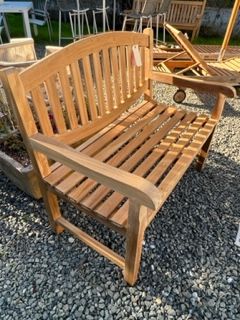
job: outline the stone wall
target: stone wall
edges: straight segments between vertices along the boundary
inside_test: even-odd
[[[225,34],[232,10],[232,9],[228,8],[206,7],[202,21],[201,28],[201,33],[207,35],[211,36],[216,35],[222,36]],[[240,15],[238,15],[238,18],[235,24],[234,31],[233,29],[232,37],[236,37],[239,36],[240,32]]]

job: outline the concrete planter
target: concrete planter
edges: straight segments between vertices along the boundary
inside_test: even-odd
[[[41,194],[38,182],[36,175],[33,170],[32,166],[30,164],[28,167],[24,167],[18,162],[13,159],[4,153],[5,152],[0,151],[0,168],[4,173],[17,187],[31,196],[36,199],[40,199],[42,197]]]

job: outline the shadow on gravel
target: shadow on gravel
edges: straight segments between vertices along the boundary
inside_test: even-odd
[[[164,206],[146,233],[140,276],[136,286],[132,288],[125,284],[120,270],[105,259],[66,233],[56,236],[49,227],[42,202],[31,199],[18,190],[1,174],[0,187],[1,196],[0,203],[0,222],[2,271],[10,281],[5,289],[3,312],[12,308],[19,311],[20,306],[10,299],[12,286],[17,283],[24,306],[29,306],[30,299],[48,299],[50,292],[55,305],[62,300],[62,296],[72,297],[76,306],[84,306],[84,310],[90,310],[91,306],[101,300],[105,307],[116,306],[116,315],[122,310],[126,310],[128,316],[134,313],[137,319],[147,318],[143,313],[152,310],[153,315],[172,316],[186,315],[191,319],[205,319],[206,312],[214,313],[219,319],[222,314],[220,303],[226,303],[231,306],[226,313],[228,319],[235,319],[232,314],[237,307],[236,295],[238,294],[237,281],[239,274],[238,264],[239,260],[237,248],[234,244],[239,220],[240,166],[220,153],[212,151],[205,169],[201,174],[192,167],[188,172]],[[72,208],[68,208],[71,219],[91,234],[122,254],[124,250],[123,238],[85,217]],[[128,308],[119,304],[118,300],[127,301]]]
[[[188,94],[188,91],[187,93],[186,100],[180,104],[177,105],[181,106],[182,105],[188,107],[195,107],[206,112],[206,110],[211,111],[214,105],[214,102],[216,98],[214,96],[210,96],[204,93],[198,92],[195,91],[194,93],[196,96],[198,101],[196,102],[191,101],[193,100],[188,101],[188,96],[190,96],[192,100],[192,95]],[[228,99],[225,103],[224,111],[223,112],[223,117],[226,113],[228,117],[240,117],[240,111],[236,110],[229,101]],[[235,105],[237,102],[240,106],[240,98],[236,98],[233,100]],[[198,103],[202,101],[202,104]]]

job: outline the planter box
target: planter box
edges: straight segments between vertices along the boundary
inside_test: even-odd
[[[42,197],[41,194],[38,182],[36,175],[33,170],[32,166],[30,164],[28,167],[24,167],[18,162],[13,159],[1,151],[0,152],[0,168],[3,172],[16,186],[29,195],[36,199],[40,199]]]

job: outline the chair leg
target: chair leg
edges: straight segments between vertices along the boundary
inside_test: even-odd
[[[147,209],[144,207],[140,207],[137,203],[130,202],[129,209],[128,226],[126,244],[126,254],[125,261],[124,278],[127,283],[133,286],[137,279],[140,264],[142,249],[142,244],[144,236],[144,232],[147,226]]]
[[[57,196],[53,193],[47,190],[42,185],[41,190],[43,197],[44,202],[47,210],[49,222],[53,230],[58,234],[64,231],[64,228],[58,224],[57,225],[56,221],[60,216],[61,218],[61,214],[58,202]]]
[[[84,14],[87,28],[88,34],[91,34],[90,29],[89,23],[87,15],[87,13]]]
[[[96,20],[96,15],[94,10],[93,12],[93,33],[96,34],[98,33],[97,25]]]
[[[59,10],[59,46],[61,46],[61,18],[62,20],[61,14],[61,10]]]
[[[125,31],[126,27],[127,16],[125,16],[123,21],[122,30],[123,31]]]
[[[138,19],[135,19],[134,24],[133,30],[134,32],[138,32],[137,28],[138,24]]]

